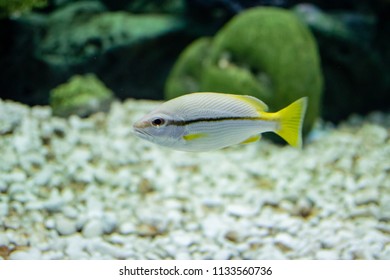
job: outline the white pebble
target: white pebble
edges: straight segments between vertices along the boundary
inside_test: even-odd
[[[18,251],[18,250],[11,253],[9,259],[12,260],[37,260],[41,259],[41,252],[38,250],[34,248],[30,248],[29,250],[23,251]]]
[[[193,259],[191,255],[187,252],[183,251],[180,251],[175,254],[175,259],[178,260],[189,260]]]
[[[133,223],[129,222],[124,222],[126,223],[121,224],[119,228],[119,233],[125,235],[135,233],[137,230]]]
[[[105,213],[103,217],[103,223],[104,223],[103,227],[104,233],[112,233],[117,226],[118,223],[116,215],[113,213],[108,212],[110,213]]]
[[[274,242],[277,244],[279,244],[286,248],[291,250],[295,248],[297,243],[297,241],[290,235],[286,233],[278,233],[274,239]]]
[[[335,260],[340,259],[340,257],[336,251],[330,250],[321,250],[316,253],[315,259],[322,260]]]
[[[253,215],[256,214],[256,209],[251,208],[251,207],[240,204],[231,204],[226,207],[226,209],[229,214],[233,216],[242,217],[248,217]]]
[[[73,236],[67,240],[67,245],[65,251],[65,252],[69,259],[77,260],[81,259],[85,259],[89,257],[89,255],[84,251],[86,244],[86,242],[81,236],[77,235]]]
[[[76,222],[76,221],[61,217],[62,218],[57,219],[56,224],[56,228],[57,230],[60,235],[69,235],[73,234],[77,231]]]
[[[172,232],[172,243],[179,245],[177,246],[187,247],[194,243],[195,241],[193,234],[182,232],[178,231],[180,232]]]
[[[0,193],[2,192],[6,192],[8,188],[8,186],[5,181],[0,179]]]
[[[9,214],[8,213],[9,208],[7,203],[3,202],[1,202],[0,205],[0,217],[5,217]]]
[[[210,216],[205,218],[202,222],[203,233],[206,237],[211,238],[216,238],[220,235],[225,233],[226,230],[227,232],[228,227],[225,222],[221,219],[221,217],[214,215],[216,216]]]
[[[9,244],[9,239],[7,235],[3,233],[0,233],[0,246],[4,246]]]
[[[101,220],[95,219],[91,219],[93,220],[89,220],[84,226],[82,230],[83,235],[88,238],[95,237],[102,235],[104,232],[104,225]]]
[[[228,260],[232,257],[232,253],[229,250],[223,249],[215,253],[214,257],[212,258],[215,260]]]

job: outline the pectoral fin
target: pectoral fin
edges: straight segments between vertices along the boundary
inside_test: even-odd
[[[260,140],[261,139],[261,135],[259,134],[255,135],[254,135],[248,138],[239,144],[246,144],[255,142]]]
[[[201,138],[205,137],[208,135],[205,133],[194,133],[192,134],[188,134],[184,136],[183,137],[184,140],[189,141],[190,141]]]

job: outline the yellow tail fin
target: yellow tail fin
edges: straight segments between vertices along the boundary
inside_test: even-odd
[[[308,97],[304,97],[299,99],[283,109],[276,113],[279,117],[280,123],[279,129],[275,131],[278,135],[282,137],[287,143],[294,147],[301,148],[302,144],[302,126],[304,117],[306,110]]]

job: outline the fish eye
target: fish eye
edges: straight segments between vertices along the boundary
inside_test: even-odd
[[[165,124],[165,120],[162,118],[156,118],[152,120],[151,123],[153,126],[158,127],[159,127]]]

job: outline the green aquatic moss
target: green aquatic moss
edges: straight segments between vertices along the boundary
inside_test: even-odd
[[[29,11],[34,8],[40,8],[44,7],[48,4],[48,0],[0,0],[0,17],[4,17],[9,16],[16,13],[20,13]]]
[[[207,63],[208,51],[211,45],[211,38],[201,38],[196,40],[182,52],[178,60],[174,66],[167,80],[165,87],[166,98],[169,99],[176,97],[189,92],[196,92],[201,90],[201,81],[204,69],[203,65]]]
[[[205,61],[198,70],[199,75],[191,76],[195,84],[199,84],[199,91],[213,91],[240,94],[250,94],[262,100],[268,104],[271,111],[279,110],[300,97],[309,96],[309,104],[303,131],[308,132],[319,115],[322,87],[322,75],[317,47],[313,37],[308,28],[299,20],[295,14],[287,10],[261,7],[248,10],[238,15],[225,25],[215,36],[207,52],[203,52],[207,57],[195,57],[199,53],[193,52],[190,60],[185,55],[179,58],[177,65],[181,65],[168,79],[167,84],[177,84],[166,88],[166,99],[193,91],[181,79],[180,69],[187,69],[185,65],[190,61],[200,60]],[[189,49],[195,47],[191,45]]]
[[[88,74],[83,76],[79,75],[74,76],[66,83],[62,84],[55,88],[50,93],[50,103],[54,115],[65,117],[74,114],[84,117],[96,112],[108,110],[114,95],[111,90],[106,87],[94,74]]]

